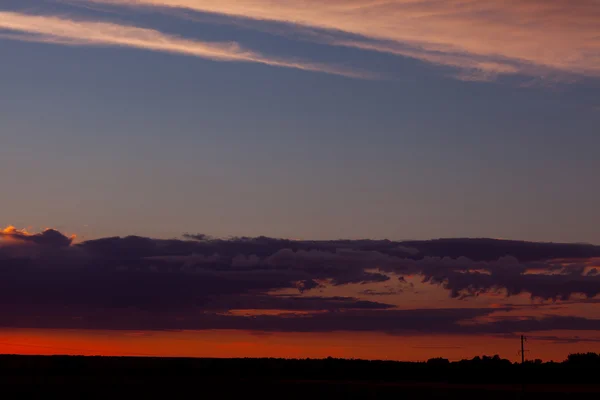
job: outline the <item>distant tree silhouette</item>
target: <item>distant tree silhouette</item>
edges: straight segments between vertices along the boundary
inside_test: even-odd
[[[249,358],[229,359],[155,358],[118,357],[20,356],[0,355],[0,377],[29,376],[89,376],[119,379],[126,377],[151,381],[171,377],[201,377],[206,380],[219,379],[236,379],[240,377],[251,381],[264,379],[293,381],[302,380],[385,382],[429,382],[495,384],[525,383],[530,384],[584,384],[597,382],[597,373],[600,369],[600,355],[595,353],[570,354],[564,362],[544,362],[539,359],[528,361],[523,365],[497,356],[476,356],[471,359],[452,362],[442,357],[431,358],[425,362],[374,361],[355,359],[342,359],[330,357],[323,359],[279,359],[271,358],[253,359]]]
[[[565,362],[570,365],[585,366],[600,366],[600,355],[592,352],[586,353],[580,353],[570,354]]]
[[[513,365],[511,361],[506,359],[502,359],[499,355],[489,356],[483,355],[485,356],[476,356],[470,360],[462,360],[458,362],[459,364],[466,365],[488,367],[492,367],[508,366]]]
[[[439,357],[437,358],[431,358],[428,360],[427,361],[427,365],[430,366],[438,367],[443,366],[448,366],[450,365],[450,361],[449,360],[444,358]]]

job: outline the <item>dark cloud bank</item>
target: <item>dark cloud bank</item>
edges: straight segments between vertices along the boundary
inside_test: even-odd
[[[447,289],[450,297],[463,298],[499,291],[509,296],[524,293],[541,300],[565,300],[582,295],[590,299],[600,294],[600,276],[589,259],[600,256],[600,247],[582,244],[535,243],[486,239],[449,239],[396,242],[384,240],[293,241],[266,237],[217,239],[202,235],[185,235],[183,240],[160,240],[141,237],[107,238],[73,244],[71,239],[52,229],[33,235],[14,230],[0,232],[0,327],[169,330],[176,329],[237,329],[298,332],[373,331],[401,334],[414,332],[472,334],[511,334],[518,332],[553,330],[600,330],[600,320],[550,315],[540,318],[489,318],[484,322],[473,322],[476,318],[517,308],[509,305],[502,309],[476,308],[401,310],[379,301],[381,292],[370,290],[361,291],[369,300],[346,297],[324,297],[319,295],[319,287],[382,282],[402,284],[407,276],[419,276],[423,281]],[[280,310],[279,314],[255,315],[248,310]],[[278,289],[295,289],[295,295],[274,295]]]

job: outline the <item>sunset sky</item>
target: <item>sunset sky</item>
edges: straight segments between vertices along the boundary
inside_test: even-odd
[[[516,361],[520,334],[529,336],[529,357],[562,360],[570,351],[600,351],[600,246],[600,187],[597,183],[600,166],[600,2],[592,0],[2,0],[0,10],[0,353],[201,356],[347,357],[418,360],[441,355],[453,359],[496,353]]]

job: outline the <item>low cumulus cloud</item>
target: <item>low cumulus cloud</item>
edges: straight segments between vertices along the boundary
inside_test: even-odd
[[[382,240],[297,241],[262,237],[218,239],[203,235],[188,235],[183,239],[162,240],[135,236],[102,238],[78,243],[54,229],[34,234],[11,227],[0,232],[0,325],[16,327],[46,327],[112,329],[243,329],[273,331],[379,331],[393,333],[429,331],[435,333],[509,333],[519,331],[567,329],[587,330],[600,329],[596,320],[547,315],[542,318],[493,318],[501,310],[518,310],[519,306],[507,305],[498,307],[415,310],[401,310],[387,302],[390,296],[403,296],[402,288],[411,286],[406,277],[420,277],[423,282],[446,288],[450,297],[465,298],[498,291],[508,296],[524,293],[538,299],[582,301],[572,296],[585,296],[592,305],[600,291],[600,277],[594,272],[600,261],[600,247],[580,244],[534,243],[485,239],[455,239],[397,242]],[[321,296],[321,289],[351,285],[371,285],[352,296]],[[472,323],[464,323],[480,317],[488,317]]]
[[[44,246],[59,247],[66,247],[72,244],[73,240],[77,237],[75,235],[68,237],[53,229],[47,229],[40,233],[32,234],[23,229],[22,231],[12,226],[8,226],[8,227],[0,231],[0,246],[2,243],[2,239],[10,244],[21,243],[30,243]]]
[[[428,257],[418,260],[404,260],[391,270],[399,274],[417,274],[422,276],[424,282],[440,285],[450,291],[450,296],[464,298],[489,293],[505,293],[507,297],[527,293],[534,299],[549,300],[567,300],[577,293],[590,298],[600,295],[600,277],[593,273],[595,268],[588,267],[588,259],[584,259],[577,263],[567,263],[563,260],[557,259],[552,259],[523,262],[512,256],[505,256],[493,261],[474,261],[466,257],[453,258],[449,257]]]

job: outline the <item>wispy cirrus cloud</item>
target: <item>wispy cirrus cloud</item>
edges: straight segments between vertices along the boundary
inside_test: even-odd
[[[273,57],[247,49],[234,42],[205,42],[167,34],[156,30],[108,22],[69,18],[50,15],[36,15],[13,12],[0,12],[0,31],[6,31],[3,36],[8,39],[76,46],[106,46],[134,48],[192,56],[210,60],[226,62],[243,62],[258,63],[278,67],[290,68],[339,75],[356,78],[375,78],[372,74],[365,73],[335,66]]]
[[[118,5],[154,7],[166,9],[185,9],[196,12],[218,14],[238,18],[289,24],[290,28],[297,27],[327,30],[335,35],[324,35],[321,39],[333,45],[348,46],[409,57],[435,64],[455,68],[462,72],[457,75],[464,79],[488,79],[498,75],[517,74],[538,77],[577,76],[600,77],[600,38],[597,33],[600,16],[600,3],[594,0],[466,0],[437,1],[433,0],[292,0],[288,1],[264,0],[77,0],[82,3],[100,3]],[[336,39],[335,32],[355,35],[355,39],[342,38]],[[319,34],[312,38],[319,41]]]

